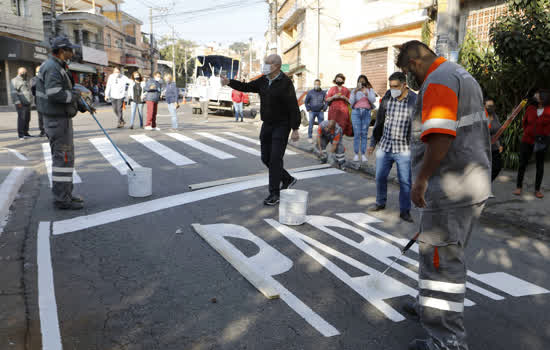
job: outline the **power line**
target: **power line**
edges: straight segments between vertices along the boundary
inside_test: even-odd
[[[213,6],[200,9],[171,13],[165,15],[163,16],[176,16],[180,17],[181,16],[203,14],[207,14],[213,12],[235,8],[239,8],[247,6],[266,2],[263,0],[256,0],[250,1],[244,0],[240,0],[217,5],[219,6]],[[154,17],[162,17],[163,15],[155,15]]]

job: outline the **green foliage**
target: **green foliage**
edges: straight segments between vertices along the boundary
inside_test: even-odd
[[[459,62],[474,76],[481,86],[485,96],[493,98],[501,122],[505,121],[506,117],[533,88],[547,86],[550,78],[550,0],[511,0],[509,4],[509,15],[501,17],[490,30],[491,45],[481,45],[472,35],[467,35],[461,47],[459,54]],[[524,110],[509,127],[500,139],[505,149],[503,157],[505,167],[516,168],[519,164],[519,148],[523,131],[521,124]]]
[[[425,21],[422,25],[421,34],[421,41],[425,44],[429,46],[433,37],[433,32],[432,28],[434,21],[435,20],[430,19]]]
[[[193,73],[195,65],[195,61],[192,57],[193,53],[193,49],[196,45],[194,42],[181,39],[177,39],[175,45],[176,79],[178,87],[185,87],[187,82]],[[172,39],[169,37],[165,37],[160,40],[159,45],[161,47],[160,51],[161,59],[165,60],[172,61]],[[186,73],[186,69],[187,67],[187,76]]]

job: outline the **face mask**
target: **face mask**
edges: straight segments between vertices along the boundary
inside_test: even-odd
[[[65,61],[66,65],[70,65],[71,63],[71,59],[66,59]]]
[[[487,107],[486,108],[488,113],[493,114],[495,111],[495,107],[493,106],[489,106]]]
[[[402,92],[400,89],[390,89],[391,95],[393,98],[397,98],[401,96]]]
[[[23,79],[26,79],[27,77],[27,73],[24,73],[20,75]]]
[[[320,86],[315,85],[317,86],[313,87],[316,89],[314,90],[321,90]]]
[[[409,70],[409,71],[407,74],[407,84],[411,89],[416,91],[420,90],[421,86],[421,85],[418,81],[416,74]]]
[[[344,82],[340,80],[337,80],[336,83],[336,85],[340,86],[344,84]]]
[[[269,75],[271,72],[271,64],[264,64],[261,71],[263,75]]]
[[[156,77],[155,80],[155,81],[160,82],[161,78],[160,77]]]

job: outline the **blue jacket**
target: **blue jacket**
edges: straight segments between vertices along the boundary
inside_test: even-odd
[[[382,99],[381,103],[376,115],[376,121],[373,129],[370,146],[375,147],[382,138],[384,129],[387,105],[391,97],[391,93],[389,89],[385,95]],[[409,96],[408,103],[408,111],[410,116],[411,124],[414,117],[415,107],[416,107],[417,95],[416,93],[409,89],[408,96]],[[410,137],[411,128],[409,128],[409,139]]]
[[[157,102],[160,100],[161,88],[161,83],[151,78],[147,82],[145,86],[146,95],[145,97],[145,101],[150,101]]]
[[[164,92],[165,99],[168,104],[175,103],[179,102],[179,90],[174,82],[173,82],[166,84]]]
[[[323,90],[317,91],[313,89],[308,92],[308,93],[305,99],[306,110],[314,112],[326,111],[327,107],[326,100],[325,102],[326,91]]]

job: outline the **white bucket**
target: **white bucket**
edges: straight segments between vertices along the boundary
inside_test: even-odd
[[[128,188],[129,196],[134,197],[146,197],[152,194],[152,168],[135,168],[133,172],[129,170],[127,173],[128,181]]]
[[[282,190],[280,193],[279,216],[279,223],[287,225],[303,225],[306,221],[308,196],[308,192],[300,190],[289,189],[287,190]]]

